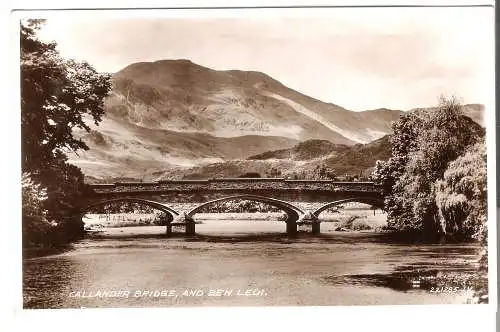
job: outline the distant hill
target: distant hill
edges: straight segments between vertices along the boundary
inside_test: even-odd
[[[341,144],[335,144],[325,140],[309,140],[299,143],[291,148],[272,151],[268,151],[264,153],[252,156],[247,159],[252,160],[281,159],[298,160],[310,160],[316,158],[323,157],[330,154],[349,149],[349,146]]]
[[[324,163],[338,174],[342,175],[345,174],[362,174],[369,175],[377,160],[386,160],[390,158],[391,154],[390,136],[387,135],[379,139],[364,145],[358,144],[340,152],[335,155],[325,159]]]
[[[250,157],[249,159],[260,160],[270,160],[285,159],[301,161],[308,161],[296,165],[291,169],[284,172],[284,174],[302,173],[309,174],[313,173],[315,168],[319,166],[326,166],[338,175],[357,175],[362,174],[366,175],[370,173],[372,168],[377,160],[387,160],[391,154],[390,135],[385,136],[368,144],[357,144],[353,146],[337,145],[321,141],[308,141],[301,143],[289,149],[279,150]]]

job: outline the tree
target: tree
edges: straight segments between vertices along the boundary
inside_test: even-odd
[[[79,211],[81,207],[80,204],[87,188],[84,182],[84,177],[81,171],[78,167],[67,163],[65,158],[61,157],[60,159],[53,160],[47,163],[45,167],[39,169],[35,178],[45,186],[47,191],[47,198],[44,203],[44,206],[47,211],[47,219],[54,221],[65,234],[68,240],[77,239],[83,230],[83,224],[80,218]]]
[[[254,172],[249,172],[242,174],[237,177],[242,178],[261,178],[261,177],[260,173]]]
[[[484,130],[470,119],[462,115],[460,104],[454,99],[449,100],[441,99],[439,107],[432,110],[417,111],[402,116],[400,120],[393,124],[394,133],[391,138],[392,150],[391,158],[385,162],[378,161],[371,178],[378,184],[382,186],[385,197],[385,208],[388,214],[388,225],[401,230],[422,231],[429,235],[441,232],[442,230],[435,198],[435,182],[442,178],[448,164],[462,154],[471,145],[484,135]]]
[[[272,168],[266,171],[266,176],[271,178],[275,178],[280,176],[282,175],[281,170],[277,169],[279,168],[271,167]]]
[[[37,169],[52,160],[64,158],[63,153],[68,151],[87,150],[88,146],[80,139],[73,136],[73,129],[78,128],[91,131],[86,121],[92,121],[96,124],[100,123],[104,110],[104,98],[109,92],[111,88],[110,75],[97,73],[95,69],[86,62],[78,62],[61,58],[54,42],[48,43],[38,39],[36,34],[44,20],[28,20],[21,24],[20,44],[21,48],[21,119],[23,140],[22,145],[22,164],[23,170]]]
[[[466,153],[450,163],[446,171],[442,180],[438,180],[435,185],[436,191],[436,203],[442,227],[445,232],[459,234],[465,237],[478,239],[485,241],[487,232],[486,227],[487,204],[486,161],[486,155],[484,142],[479,142],[469,148]]]
[[[46,234],[48,233],[51,226],[46,217],[47,212],[43,207],[43,203],[47,198],[46,189],[39,184],[34,182],[29,173],[23,173],[21,178],[22,192],[22,211],[23,225],[22,229],[23,239],[23,243],[31,245],[35,243],[41,243]]]
[[[326,174],[326,178],[330,180],[335,180],[337,179],[337,175],[336,175],[335,171],[331,170],[333,169],[328,168]]]
[[[40,220],[45,219],[58,225],[57,232],[63,230],[67,239],[70,240],[83,232],[83,224],[75,212],[79,207],[81,197],[86,189],[80,169],[67,163],[66,153],[87,150],[88,146],[79,138],[73,135],[76,128],[91,131],[87,121],[92,121],[97,125],[101,120],[104,113],[104,100],[111,88],[110,75],[98,73],[89,63],[63,59],[58,53],[55,42],[45,42],[38,39],[37,32],[45,21],[41,20],[25,20],[20,24],[21,72],[21,131],[23,140],[21,145],[22,171],[30,174],[30,179],[45,188],[47,198],[39,202],[43,209],[37,209]],[[35,234],[41,230],[33,222],[33,217],[28,206],[34,202],[28,194],[23,196],[23,231]]]

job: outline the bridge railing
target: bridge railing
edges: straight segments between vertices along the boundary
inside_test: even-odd
[[[342,182],[326,180],[288,180],[281,178],[257,178],[253,179],[245,178],[230,178],[227,179],[187,180],[174,180],[155,182],[119,182],[112,184],[101,184],[91,185],[90,187],[95,193],[128,192],[165,192],[179,191],[184,192],[189,191],[193,192],[197,191],[240,190],[251,190],[255,191],[266,190],[280,190],[311,191],[346,191],[353,192],[357,191],[370,192],[379,192],[381,189],[372,182]]]
[[[124,186],[133,186],[137,185],[144,186],[154,186],[160,184],[201,184],[212,183],[235,182],[240,182],[245,183],[252,182],[256,183],[261,182],[270,183],[268,182],[289,183],[317,183],[346,184],[354,184],[375,185],[374,182],[366,181],[345,181],[323,180],[294,179],[278,178],[219,178],[217,179],[207,179],[185,180],[164,180],[153,182],[121,182],[98,184],[90,184],[91,187],[101,187]]]
[[[282,182],[286,180],[285,178],[215,178],[213,179],[208,179],[208,182],[258,182]]]

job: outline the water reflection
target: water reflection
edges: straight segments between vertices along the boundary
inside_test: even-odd
[[[396,272],[385,274],[359,274],[340,276],[328,276],[323,279],[333,285],[343,285],[347,284],[356,285],[367,286],[386,287],[395,290],[404,292],[411,291],[421,291],[434,293],[443,292],[449,292],[468,291],[472,292],[473,287],[470,281],[477,272],[470,268],[466,268],[461,271],[455,271],[451,274],[445,274],[440,270],[421,270],[401,272]],[[406,269],[411,270],[411,266]]]
[[[73,259],[64,257],[58,257],[57,259],[45,258],[28,259],[23,262],[23,303],[25,308],[63,308],[67,295],[71,288],[71,284],[76,279],[83,277],[82,273],[77,273],[78,265]]]

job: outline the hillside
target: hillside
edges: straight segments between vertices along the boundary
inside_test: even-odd
[[[330,154],[349,149],[348,145],[336,144],[326,140],[309,140],[300,143],[291,148],[272,151],[268,151],[264,153],[252,156],[247,159],[252,160],[281,159],[298,160],[310,160],[316,158],[323,157]]]
[[[281,172],[281,176],[290,177],[309,178],[313,177],[319,166],[327,166],[339,176],[350,175],[350,176],[367,175],[378,159],[387,160],[390,155],[389,135],[380,139],[368,144],[360,144],[353,146],[337,145],[321,141],[312,140],[300,143],[290,149],[279,151],[275,151],[273,155],[268,155],[268,159],[262,159],[269,153],[265,153],[247,160],[235,160],[213,163],[181,169],[182,168],[166,171],[159,171],[151,172],[143,179],[150,181],[181,179],[197,179],[231,177],[238,177],[246,173],[257,173],[263,176],[268,175],[270,170],[274,168]],[[321,147],[322,151],[317,157],[301,153],[311,151],[305,147],[313,145]],[[287,158],[291,150],[298,153],[294,158]],[[327,145],[332,149],[326,150]]]
[[[324,164],[334,170],[337,175],[350,174],[354,175],[362,173],[368,174],[375,165],[377,160],[386,160],[390,158],[391,154],[390,136],[388,135],[365,145],[359,144],[344,150],[333,156],[328,157],[324,160]]]

